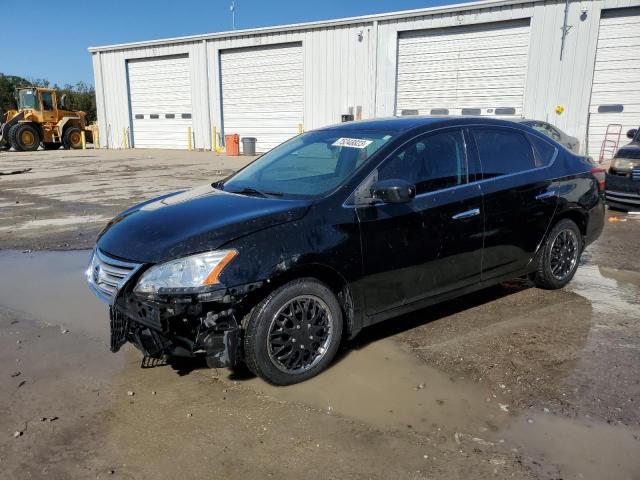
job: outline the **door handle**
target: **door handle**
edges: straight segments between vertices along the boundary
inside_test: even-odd
[[[469,218],[476,216],[480,214],[480,210],[479,208],[475,208],[467,211],[461,212],[452,216],[452,220],[457,220]]]
[[[549,198],[554,197],[557,195],[557,191],[555,190],[550,190],[546,191],[535,196],[536,200],[541,200]]]

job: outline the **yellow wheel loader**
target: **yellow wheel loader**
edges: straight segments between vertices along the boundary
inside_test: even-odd
[[[40,145],[46,150],[53,150],[62,147],[66,149],[77,149],[82,148],[82,132],[86,130],[89,137],[91,131],[86,129],[85,112],[66,109],[65,104],[65,94],[58,98],[57,90],[37,87],[21,87],[16,90],[17,110],[10,110],[4,114],[0,111],[0,148],[7,148],[12,147],[17,151],[30,151],[37,150]]]

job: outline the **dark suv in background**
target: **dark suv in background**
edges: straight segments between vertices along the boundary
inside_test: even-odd
[[[630,143],[620,148],[611,162],[608,170],[606,174],[606,185],[605,189],[607,204],[612,208],[626,211],[633,210],[640,210],[640,129],[632,129],[627,132],[627,137],[632,140]]]
[[[170,194],[133,207],[114,218],[100,235],[87,274],[90,287],[110,305],[113,351],[130,341],[148,356],[175,355],[204,356],[211,367],[233,366],[242,360],[252,371],[275,384],[290,384],[308,379],[329,365],[343,339],[353,337],[366,326],[516,277],[529,276],[538,287],[552,289],[564,287],[574,275],[583,249],[598,237],[604,225],[603,173],[586,158],[578,156],[531,128],[510,122],[483,118],[406,117],[352,122],[305,133],[273,149],[227,179],[182,193]]]

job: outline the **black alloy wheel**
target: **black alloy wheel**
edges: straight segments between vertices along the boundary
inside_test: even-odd
[[[242,323],[244,334],[244,360],[248,368],[255,374],[276,385],[287,385],[301,382],[314,376],[326,368],[331,362],[339,347],[342,335],[343,323],[342,309],[335,294],[328,286],[314,278],[301,278],[282,285],[269,294],[251,310]]]
[[[582,234],[575,222],[569,219],[562,219],[552,228],[542,249],[537,270],[533,276],[534,284],[540,288],[551,289],[558,289],[564,287],[575,275],[583,248]]]
[[[296,374],[308,370],[318,363],[327,352],[333,333],[333,320],[331,312],[326,303],[321,299],[312,295],[300,295],[285,303],[272,318],[267,345],[270,359],[277,368],[288,374]]]

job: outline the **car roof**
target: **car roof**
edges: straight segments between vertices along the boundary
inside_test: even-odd
[[[468,125],[469,123],[478,124],[510,126],[513,125],[513,121],[490,117],[474,116],[403,116],[401,117],[392,117],[352,121],[336,124],[318,130],[366,131],[405,131],[427,126],[439,127],[461,125]]]

